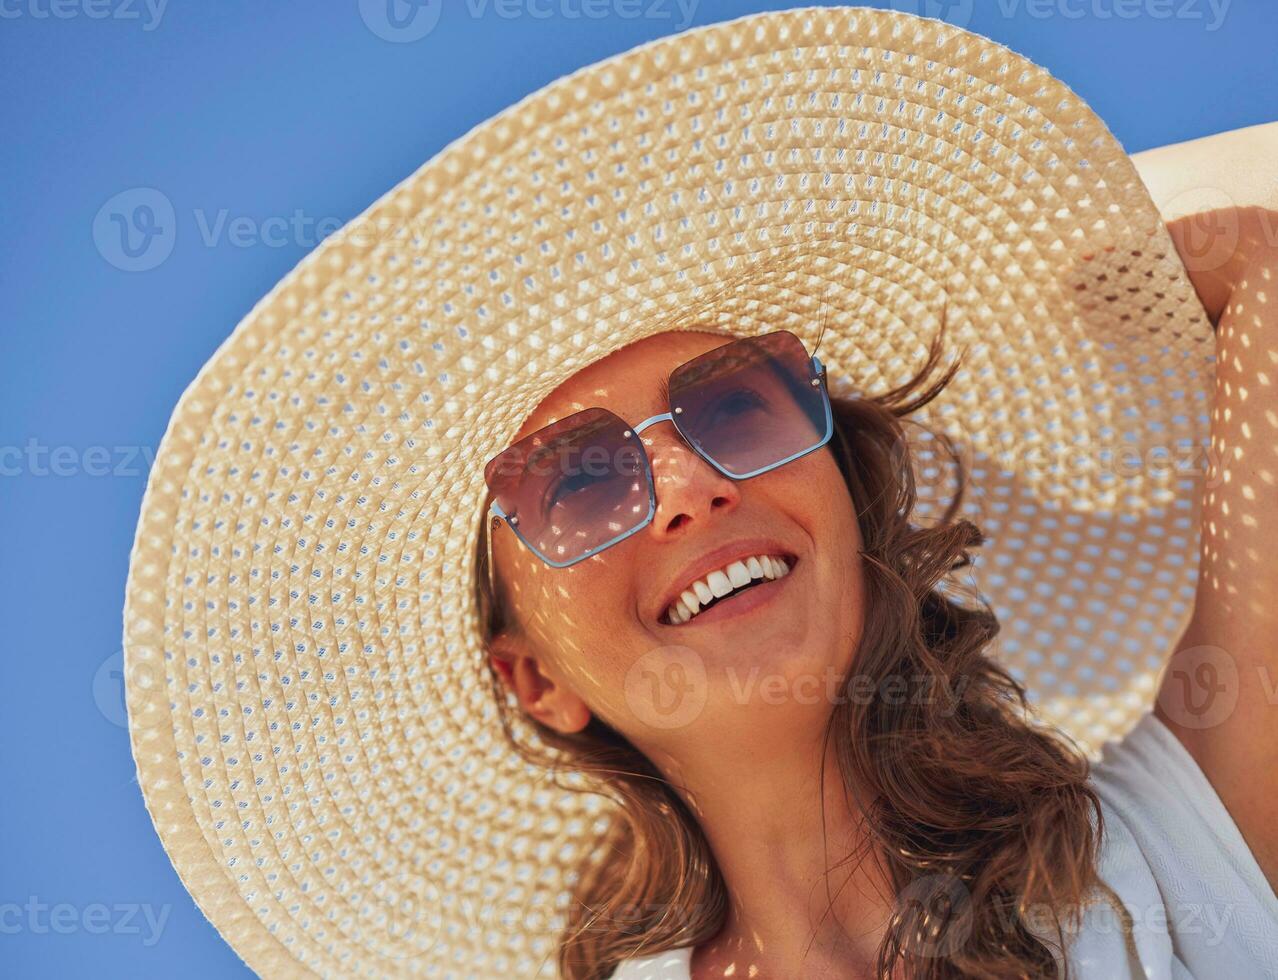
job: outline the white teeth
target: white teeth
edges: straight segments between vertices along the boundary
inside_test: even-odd
[[[790,572],[789,564],[783,559],[764,555],[759,555],[735,561],[721,569],[710,572],[704,578],[689,585],[666,611],[666,619],[673,624],[682,624],[693,618],[707,605],[716,598],[724,596],[757,580],[772,580],[783,577]]]
[[[724,596],[731,592],[733,587],[731,581],[723,571],[717,570],[712,572],[707,576],[706,581],[715,596],[720,597]]]

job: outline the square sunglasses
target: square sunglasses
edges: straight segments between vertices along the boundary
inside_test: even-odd
[[[651,463],[639,435],[652,425],[668,420],[693,452],[727,477],[740,481],[774,470],[823,446],[832,437],[833,423],[824,367],[816,355],[809,356],[801,340],[788,330],[733,340],[675,367],[667,382],[668,410],[632,426],[610,410],[598,407],[586,408],[535,431],[487,461],[484,478],[493,498],[485,519],[489,587],[493,587],[492,533],[503,520],[530,551],[552,568],[567,568],[616,544],[646,527],[655,517],[656,497]]]

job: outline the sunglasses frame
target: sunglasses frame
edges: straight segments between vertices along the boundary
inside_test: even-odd
[[[833,419],[825,367],[816,355],[810,355],[808,365],[811,376],[809,383],[821,391],[825,418],[825,433],[813,445],[773,463],[744,474],[731,473],[687,438],[674,418],[683,411],[681,407],[670,405],[667,411],[650,417],[627,429],[626,436],[637,435],[661,421],[670,421],[682,441],[698,456],[728,478],[741,481],[769,472],[812,452],[828,443],[833,434]],[[518,518],[507,515],[496,500],[491,501],[485,521],[487,568],[490,593],[495,587],[492,554],[492,533],[502,521],[513,531],[520,542],[548,566],[555,568],[567,568],[602,552],[647,527],[655,516],[656,498],[651,459],[640,439],[640,445],[649,504],[648,512],[640,523],[602,544],[566,561],[559,562],[547,557],[524,537],[518,526]],[[710,353],[734,343],[757,338],[735,338],[705,353]],[[593,410],[607,412],[628,425],[627,421],[609,409],[594,406]],[[684,366],[681,365],[672,370],[671,377]]]

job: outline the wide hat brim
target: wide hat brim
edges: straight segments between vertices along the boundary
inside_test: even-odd
[[[157,830],[187,889],[233,948],[261,975],[552,977],[558,927],[574,871],[599,840],[612,811],[599,796],[556,789],[505,744],[485,676],[472,590],[485,461],[508,443],[530,409],[568,375],[621,345],[691,320],[746,334],[788,328],[819,349],[835,394],[871,393],[903,380],[917,365],[944,312],[952,345],[968,348],[964,369],[921,417],[954,437],[974,477],[964,511],[991,536],[971,576],[1004,623],[996,650],[1029,687],[1044,716],[1090,747],[1123,730],[1149,705],[1160,661],[1188,617],[1197,567],[1199,489],[1213,375],[1212,331],[1155,207],[1121,144],[1066,85],[1004,46],[937,20],[862,8],[813,8],[751,16],[658,40],[558,80],[458,139],[307,257],[238,325],[180,398],[151,470],[129,568],[124,629],[127,700],[138,778]]]

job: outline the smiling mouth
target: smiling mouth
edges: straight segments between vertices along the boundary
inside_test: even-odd
[[[732,562],[691,584],[661,615],[658,621],[664,626],[682,626],[699,619],[717,620],[738,610],[744,612],[767,601],[768,597],[780,588],[783,580],[791,574],[799,559],[792,555],[761,555]],[[712,616],[713,610],[721,610]]]

